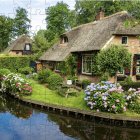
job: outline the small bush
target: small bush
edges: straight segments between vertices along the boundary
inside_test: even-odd
[[[23,67],[25,68],[20,68],[18,71],[19,73],[27,75],[32,73],[34,70],[33,68],[29,67]]]
[[[4,75],[7,75],[11,73],[9,69],[3,68],[4,69],[0,69],[0,77]]]
[[[128,88],[133,88],[137,89],[140,88],[140,82],[136,82],[128,83],[122,82],[120,83],[124,91],[125,90],[126,91],[130,89]]]
[[[100,81],[108,81],[109,75],[108,73],[104,73],[101,77]]]
[[[28,81],[20,76],[20,75],[12,73],[8,74],[2,81],[1,90],[1,92],[6,93],[12,94],[25,95],[30,95],[32,92],[32,88],[30,83],[28,83]]]
[[[53,74],[49,76],[47,80],[48,84],[49,84],[49,88],[54,90],[58,88],[57,87],[61,85],[63,81],[62,77],[59,75],[57,74]]]
[[[125,78],[124,81],[125,84],[132,84],[133,82],[131,77],[129,76]]]
[[[85,78],[82,82],[82,87],[83,89],[87,87],[87,85],[88,85],[92,82],[90,80],[86,79]]]
[[[48,77],[52,74],[54,73],[52,71],[48,69],[45,69],[41,71],[38,73],[38,81],[41,83],[47,83],[48,79]]]

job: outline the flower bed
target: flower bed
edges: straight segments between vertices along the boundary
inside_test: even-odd
[[[5,76],[3,76],[3,78],[1,82],[1,87],[0,91],[4,93],[18,94],[20,95],[25,94],[23,95],[28,95],[32,93],[32,88],[30,84],[31,83],[28,83],[26,79],[22,78],[21,76],[17,74],[12,73],[10,74],[9,74]]]
[[[96,84],[92,83],[89,85],[87,87],[85,91],[86,97],[84,99],[86,100],[87,104],[90,108],[90,109],[94,109],[98,112],[101,111],[117,113],[121,113],[125,111],[130,108],[131,109],[134,104],[136,104],[138,99],[140,95],[140,89],[136,90],[136,89],[131,88],[126,92],[123,91],[122,87],[118,84],[114,84],[107,81],[108,82],[103,82]]]

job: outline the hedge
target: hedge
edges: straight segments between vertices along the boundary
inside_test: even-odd
[[[12,72],[17,72],[18,70],[19,69],[25,67],[29,67],[30,65],[30,58],[26,56],[1,56],[0,59],[0,68],[4,68],[8,69]]]
[[[134,89],[140,88],[140,82],[136,82],[128,83],[127,84],[123,82],[120,83],[122,87],[125,91],[129,90],[129,88],[136,88]]]

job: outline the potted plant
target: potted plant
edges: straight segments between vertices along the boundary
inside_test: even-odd
[[[68,76],[67,77],[67,85],[72,85],[72,76],[70,75]]]

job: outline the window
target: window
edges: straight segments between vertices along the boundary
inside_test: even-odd
[[[30,44],[25,44],[25,50],[28,51],[31,49],[30,46]]]
[[[122,36],[122,44],[127,44],[128,40],[128,37],[126,36]]]
[[[66,36],[62,36],[61,39],[61,44],[69,42],[68,41],[68,37]]]
[[[68,41],[68,39],[65,35],[64,39],[64,43],[67,43]]]
[[[92,55],[83,55],[82,60],[82,73],[85,74],[90,74],[91,76],[92,72]]]
[[[19,52],[16,52],[16,54],[19,54]]]
[[[55,71],[60,71],[60,62],[57,62],[55,66]]]
[[[140,57],[138,57],[136,63],[136,74],[140,74]]]

